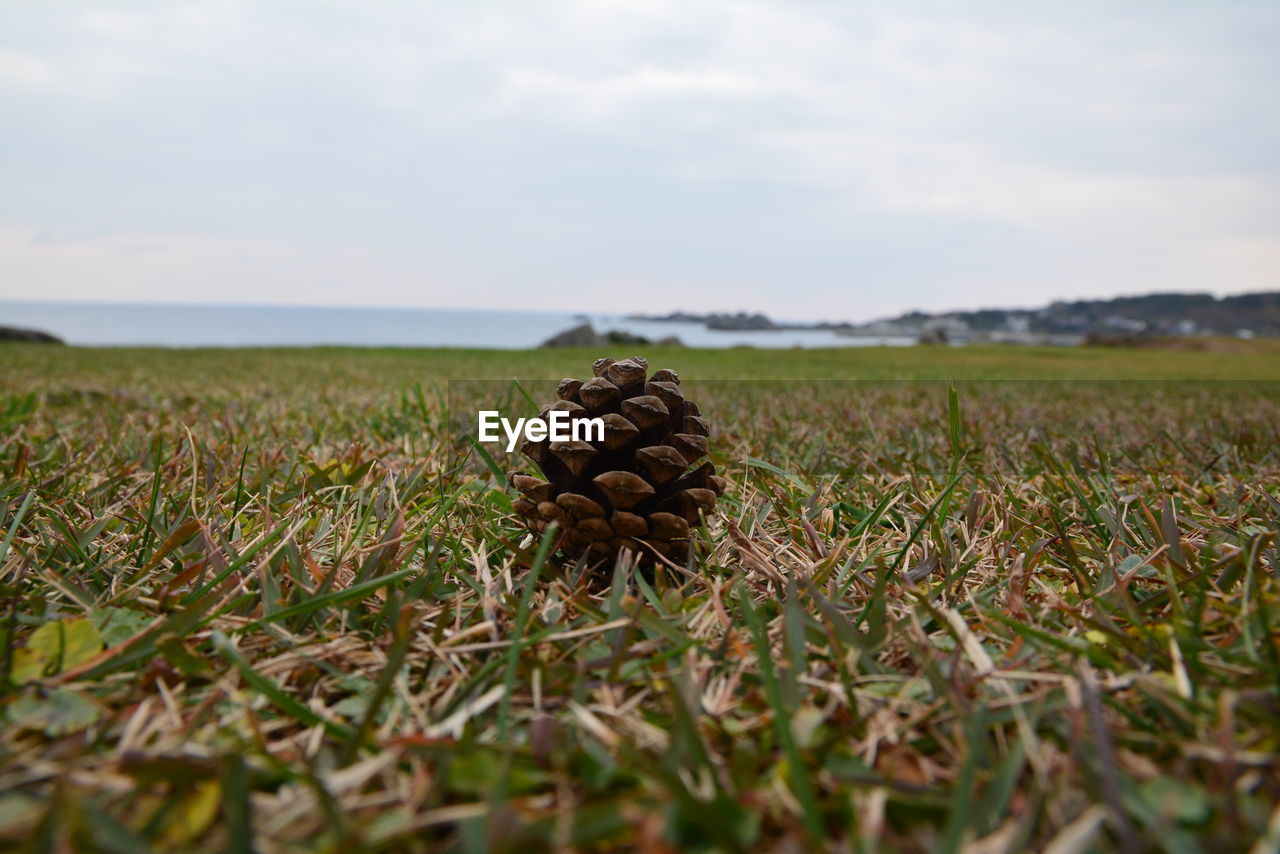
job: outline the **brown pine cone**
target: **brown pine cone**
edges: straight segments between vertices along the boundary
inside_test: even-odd
[[[571,422],[598,417],[604,421],[604,435],[598,440],[523,442],[522,453],[539,465],[546,479],[522,472],[512,473],[510,482],[522,495],[513,506],[533,532],[542,532],[553,520],[560,525],[559,553],[572,559],[587,554],[593,563],[611,560],[624,548],[650,559],[654,553],[678,563],[688,559],[690,528],[712,509],[727,485],[709,461],[693,467],[708,451],[709,424],[692,401],[685,400],[679,388],[679,377],[671,370],[660,370],[646,378],[648,363],[643,357],[620,360],[598,359],[593,366],[595,377],[587,382],[566,378],[558,385],[558,401],[543,409],[543,418],[552,409],[568,411]]]

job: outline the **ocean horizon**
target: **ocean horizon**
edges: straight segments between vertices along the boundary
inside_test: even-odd
[[[597,331],[620,330],[654,340],[675,336],[688,347],[722,348],[738,346],[765,348],[876,346],[897,346],[915,343],[904,337],[869,338],[840,336],[825,330],[709,330],[700,323],[640,320],[616,314],[603,314],[473,309],[372,308],[134,303],[66,303],[0,300],[0,325],[36,329],[53,334],[74,346],[146,346],[180,348],[216,347],[337,346],[526,349],[536,347],[558,333],[588,321]]]

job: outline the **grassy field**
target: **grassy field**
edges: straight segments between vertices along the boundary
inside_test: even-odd
[[[1280,843],[1280,346],[1225,342],[1209,351],[1001,348],[645,352],[654,367],[675,367],[715,428],[711,457],[732,486],[704,527],[688,573],[583,572],[522,533],[499,473],[517,460],[478,458],[466,440],[476,404],[507,394],[517,376],[538,400],[545,380],[588,375],[597,351],[477,352],[406,350],[108,350],[0,345],[0,590],[4,598],[0,845],[46,851],[827,850],[908,851],[1275,850]]]

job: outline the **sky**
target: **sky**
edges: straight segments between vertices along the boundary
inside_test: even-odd
[[[21,300],[518,308],[593,312],[749,310],[784,318],[867,320],[909,310],[1039,305],[1051,300],[1163,291],[1233,293],[1280,288],[1280,4],[1272,0],[1052,0],[984,2],[734,0],[390,2],[365,0],[0,2],[0,299]]]

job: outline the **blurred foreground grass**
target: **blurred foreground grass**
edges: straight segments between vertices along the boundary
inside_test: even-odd
[[[1280,661],[1277,539],[1280,529],[1280,348],[1257,341],[1226,352],[982,348],[647,352],[654,366],[675,367],[717,429],[712,457],[735,485],[707,525],[691,574],[634,580],[624,566],[610,587],[538,554],[513,523],[506,490],[447,421],[447,379],[550,379],[587,373],[597,351],[490,352],[359,350],[162,351],[0,346],[0,580],[5,729],[0,744],[0,841],[41,850],[177,851],[784,850],[1244,850],[1280,842]]]

